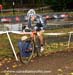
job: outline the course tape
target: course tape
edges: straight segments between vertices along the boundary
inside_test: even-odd
[[[68,33],[44,33],[44,35],[63,35]]]
[[[8,32],[8,33],[21,34],[31,34],[33,32],[28,32],[16,31],[0,31],[0,34],[4,34]],[[71,32],[63,33],[44,33],[44,35],[62,35],[70,33],[73,33],[73,31],[69,31]]]
[[[17,31],[0,31],[0,34],[4,34],[8,32],[9,33],[21,34],[31,34],[31,32],[27,32]]]

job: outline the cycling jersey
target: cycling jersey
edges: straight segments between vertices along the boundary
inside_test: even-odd
[[[36,26],[35,24],[34,28],[36,31],[40,31],[44,29],[44,23],[43,19],[39,14],[36,18]]]

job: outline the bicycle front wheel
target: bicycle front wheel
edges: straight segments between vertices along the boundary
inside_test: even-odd
[[[25,51],[20,51],[19,53],[20,61],[24,64],[26,64],[30,62],[33,56],[34,52],[34,42],[32,40],[30,43],[31,48],[29,50]]]
[[[40,40],[38,36],[36,36],[34,41],[35,49],[35,54],[36,52],[37,56],[40,56],[41,52],[40,51],[41,47]]]

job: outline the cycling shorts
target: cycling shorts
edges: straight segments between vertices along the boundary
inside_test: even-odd
[[[36,31],[40,31],[45,29],[43,27],[39,27],[35,26],[34,29]]]
[[[38,22],[34,28],[34,30],[39,31],[44,30],[44,28],[42,24],[39,23]]]

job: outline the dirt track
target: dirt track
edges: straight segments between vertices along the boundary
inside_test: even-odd
[[[47,56],[43,56],[34,58],[28,65],[22,64],[19,62],[17,62],[13,59],[8,59],[10,58],[6,59],[6,58],[0,60],[0,62],[4,63],[3,64],[2,67],[0,63],[0,75],[73,75],[73,48],[72,51],[63,52],[59,52],[50,54]]]

